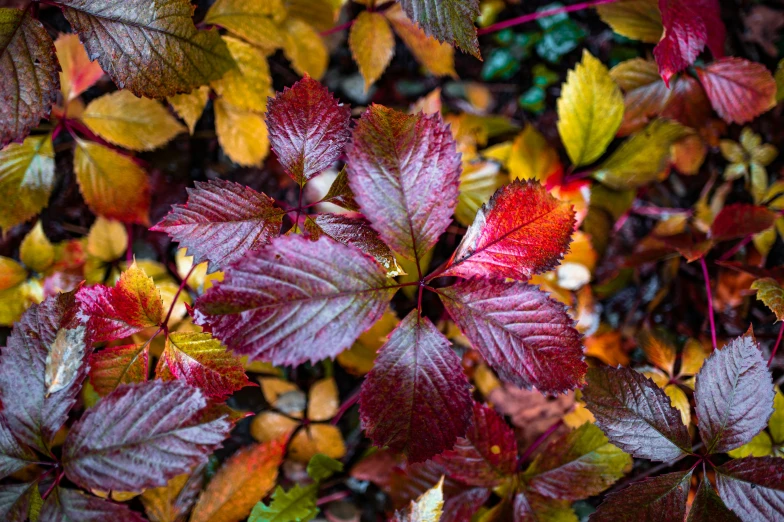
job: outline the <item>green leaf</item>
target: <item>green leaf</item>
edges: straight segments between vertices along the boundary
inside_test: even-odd
[[[313,519],[319,513],[316,504],[316,497],[318,485],[314,484],[304,487],[298,484],[286,492],[282,487],[278,486],[274,492],[269,507],[262,502],[256,504],[247,522],[305,522]]]
[[[307,473],[314,481],[318,482],[327,478],[338,472],[342,472],[344,468],[343,464],[339,461],[320,453],[313,456],[307,466]]]

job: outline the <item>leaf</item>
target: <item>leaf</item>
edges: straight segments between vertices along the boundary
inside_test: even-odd
[[[208,333],[184,332],[170,334],[167,339],[165,348],[156,370],[156,376],[163,380],[179,379],[194,387],[201,389],[209,400],[222,401],[229,397],[233,392],[251,384],[245,373],[244,366],[239,358],[229,353],[225,347]]]
[[[558,131],[569,156],[575,166],[580,166],[592,163],[602,155],[613,138],[623,119],[624,105],[621,93],[605,66],[585,49],[580,65],[568,72],[566,83],[562,86],[561,95],[557,102],[558,124]]]
[[[764,65],[733,57],[730,57],[715,61],[704,67],[696,68],[697,74],[714,109],[722,119],[729,123],[735,123],[742,124],[750,121],[775,106],[775,96],[777,91],[774,78]]]
[[[54,43],[56,49],[56,53],[62,69],[59,74],[61,90],[63,99],[66,104],[77,97],[96,83],[104,74],[98,62],[90,60],[84,47],[76,34],[61,34]]]
[[[150,4],[145,0],[132,0],[108,5],[102,0],[58,0],[65,17],[80,37],[91,59],[96,59],[120,89],[126,89],[138,96],[160,98],[190,91],[220,77],[235,65],[217,30],[198,31],[193,24],[191,3],[186,0],[163,0]]]
[[[340,206],[349,211],[359,211],[359,208],[354,198],[354,195],[349,186],[347,170],[344,167],[333,182],[322,201],[332,203]]]
[[[148,224],[149,183],[145,172],[133,159],[98,143],[77,139],[74,157],[74,171],[84,199],[91,211],[104,217],[129,223]]]
[[[146,345],[111,346],[90,355],[90,380],[96,392],[102,396],[111,392],[121,384],[137,383],[146,381],[149,373],[149,351]]]
[[[384,15],[363,10],[354,21],[349,34],[349,47],[353,57],[365,82],[365,91],[367,92],[371,85],[377,81],[386,69],[394,55],[395,45],[394,35]]]
[[[686,427],[682,422],[680,412],[670,405],[670,400],[663,390],[654,384],[652,380],[629,368],[596,367],[588,370],[587,384],[583,389],[583,398],[588,408],[596,419],[596,423],[612,443],[636,458],[644,458],[656,461],[671,461],[691,451],[691,441]]]
[[[476,162],[466,165],[460,176],[458,203],[454,212],[456,221],[467,227],[471,225],[480,209],[492,196],[495,192],[506,184],[508,180],[506,173],[502,172],[499,166],[493,162]]]
[[[461,168],[460,157],[448,126],[443,123],[439,116],[410,115],[373,104],[363,115],[353,132],[353,141],[347,149],[349,185],[363,213],[384,240],[393,250],[410,259],[421,259],[451,223],[451,217],[457,203],[459,179]]]
[[[438,483],[419,497],[416,501],[412,501],[407,509],[395,513],[394,522],[437,522],[441,520],[444,505],[443,490],[444,477]]]
[[[288,18],[283,26],[283,49],[285,56],[289,59],[294,70],[304,76],[308,75],[316,80],[320,80],[326,71],[329,60],[329,52],[320,34],[311,26],[299,18]]]
[[[750,288],[757,291],[757,299],[763,302],[776,316],[777,321],[784,320],[784,290],[778,282],[771,278],[761,278],[753,282]]]
[[[135,262],[121,275],[114,288],[101,285],[80,288],[75,296],[81,308],[80,315],[86,320],[93,342],[114,340],[129,336],[147,327],[158,326],[162,323],[164,316],[163,304],[160,293],[152,279]]]
[[[469,485],[491,488],[500,485],[517,471],[518,449],[514,431],[507,424],[502,416],[493,409],[478,403],[473,404],[473,420],[469,426],[465,437],[459,437],[453,448],[446,451],[436,458],[437,463],[443,465],[448,475]]]
[[[521,133],[515,138],[508,158],[507,165],[511,179],[530,180],[536,180],[544,183],[549,176],[562,168],[557,152],[550,145],[539,131],[532,125],[527,125]]]
[[[632,520],[648,520],[654,522],[667,522],[682,521],[686,516],[686,504],[689,492],[692,471],[685,472],[681,471],[661,475],[636,482],[621,490],[607,495],[604,501],[590,518],[595,521],[616,522]]]
[[[335,459],[341,459],[345,456],[347,450],[340,429],[330,424],[314,423],[300,430],[295,434],[290,443],[288,456],[292,461],[304,464],[310,461],[315,455],[320,453]]]
[[[31,16],[29,9],[22,10],[9,8],[0,8],[0,77],[4,78],[0,85],[0,99],[4,100],[0,108],[0,149],[12,141],[20,141],[44,118],[48,118],[52,104],[56,99],[59,86],[59,65],[52,40],[42,24]]]
[[[260,50],[236,38],[225,36],[223,38],[234,60],[237,64],[237,68],[231,69],[219,79],[211,82],[215,92],[229,104],[239,109],[262,113],[266,110],[268,97],[272,94],[272,81],[266,57]]]
[[[229,458],[210,482],[200,497],[191,515],[190,522],[237,522],[247,517],[254,505],[269,493],[275,485],[285,450],[285,442],[277,440],[266,443],[251,445],[241,449]]]
[[[128,91],[120,90],[93,100],[85,109],[81,120],[96,134],[111,143],[130,150],[139,151],[153,150],[164,145],[186,129],[158,102],[144,98],[138,98]]]
[[[721,499],[713,490],[707,477],[702,478],[688,515],[687,522],[739,522],[740,520],[736,515],[729,510]]]
[[[691,131],[677,123],[668,120],[656,119],[643,130],[633,135],[628,139],[606,160],[593,173],[594,178],[613,189],[620,190],[640,187],[656,180],[667,166],[671,157],[670,152],[673,143],[691,133]]]
[[[655,62],[639,58],[635,58],[621,63],[611,69],[609,73],[624,93],[624,103],[625,107],[623,121],[618,133],[621,137],[640,130],[652,119],[663,114],[675,90],[684,83],[679,79],[671,91],[661,79]],[[620,2],[612,5],[624,6],[627,2]]]
[[[35,462],[39,459],[34,452],[26,446],[20,443],[9,429],[7,422],[0,413],[0,478],[4,478],[22,469],[31,463]]]
[[[306,77],[278,94],[269,103],[267,120],[272,148],[287,173],[301,185],[332,166],[341,154],[345,145],[349,138],[350,108],[338,102],[327,89],[314,79]]]
[[[279,237],[263,250],[251,252],[226,270],[224,281],[211,289],[197,301],[198,323],[209,323],[214,336],[222,340],[233,350],[254,360],[266,360],[278,365],[296,365],[308,360],[313,362],[336,355],[350,346],[358,336],[382,316],[396,289],[389,288],[385,272],[376,262],[356,249],[323,237],[314,242],[300,236]]]
[[[44,232],[41,222],[39,220],[36,224],[24,238],[20,245],[19,254],[20,260],[30,269],[36,272],[43,273],[51,266],[54,261],[55,255],[54,245],[49,241]]]
[[[414,21],[429,35],[441,41],[455,46],[481,60],[481,58],[477,37],[477,32],[473,22],[476,17],[480,15],[479,0],[400,0],[401,5],[410,19]]]
[[[128,240],[126,228],[122,223],[98,217],[90,228],[87,238],[87,244],[86,246],[88,254],[108,263],[114,262],[125,254],[128,246]]]
[[[270,242],[272,238],[279,234],[284,211],[275,207],[273,199],[246,186],[229,181],[217,179],[206,182],[195,181],[195,188],[188,190],[188,201],[182,205],[173,205],[171,211],[150,230],[166,233],[192,256],[196,264],[208,261],[211,272],[227,266],[244,256],[248,251],[257,250]]]
[[[341,462],[321,454],[316,454],[310,461],[307,466],[307,474],[315,481],[321,481],[330,477],[335,473],[340,473],[345,469]]]
[[[454,50],[452,46],[427,35],[422,29],[408,18],[400,5],[396,3],[383,12],[394,30],[411,52],[415,59],[431,74],[438,76],[449,76],[457,79],[454,62]]]
[[[545,497],[564,500],[580,500],[601,493],[623,476],[625,471],[631,467],[632,459],[618,448],[612,445],[596,425],[586,422],[580,428],[567,434],[550,444],[549,448],[538,455],[526,471],[525,475],[529,489]]]
[[[279,46],[282,39],[282,33],[279,26],[286,17],[286,10],[281,0],[217,0],[210,8],[204,20],[208,24],[218,25],[241,37],[265,51],[272,51]]]
[[[536,287],[523,283],[507,282],[461,281],[449,287],[438,290],[447,311],[473,345],[504,381],[529,389],[534,385],[540,392],[554,394],[573,389],[581,383],[586,369],[579,332],[575,328],[563,305],[553,300]]]
[[[202,419],[208,402],[201,391],[180,382],[149,381],[144,383],[120,386],[87,411],[73,426],[68,434],[63,449],[63,467],[68,478],[85,489],[136,491],[165,485],[170,478],[188,471],[195,465],[206,462],[209,454],[220,445],[231,429],[231,424],[226,418]]]
[[[716,468],[716,477],[719,494],[727,506],[743,520],[775,520],[784,516],[784,459],[773,457],[747,457],[742,459],[736,459]]]
[[[46,358],[45,375],[44,383],[46,387],[46,397],[69,387],[80,377],[84,377],[83,366],[85,355],[85,326],[80,326],[73,329],[60,329],[50,347]]]
[[[638,345],[643,351],[646,357],[651,363],[665,372],[669,376],[675,375],[674,367],[677,356],[675,346],[658,332],[652,330],[648,328],[643,328],[638,334]]]
[[[536,181],[515,181],[496,192],[487,204],[482,207],[442,274],[467,278],[480,277],[496,279],[508,278],[526,280],[537,273],[548,271],[556,266],[568,248],[574,225],[574,212],[569,204],[555,199]]]
[[[743,445],[764,429],[773,410],[774,392],[771,375],[757,343],[751,337],[745,336],[736,339],[721,349],[715,350],[705,362],[696,377],[695,397],[699,431],[708,453],[723,453]]]
[[[109,519],[119,522],[144,522],[144,518],[132,511],[125,505],[112,502],[72,489],[67,489],[57,486],[43,503],[39,518],[40,522],[69,522],[73,521],[86,522],[104,522]]]
[[[648,43],[657,43],[661,39],[663,30],[661,13],[656,0],[629,0],[625,1],[601,5],[597,5],[596,9],[602,21],[609,25],[617,33],[627,38]]]
[[[269,143],[266,125],[263,116],[256,113],[239,109],[227,103],[222,98],[214,101],[215,121],[215,127],[219,142],[225,154],[234,162],[243,166],[261,166],[269,151]]]
[[[35,511],[40,512],[42,502],[38,481],[24,483],[13,483],[0,486],[0,514],[6,522],[24,522],[37,520]]]
[[[54,152],[50,135],[29,136],[22,144],[12,144],[0,151],[0,192],[6,196],[0,204],[0,229],[6,230],[29,219],[37,214],[47,205],[54,183]]]
[[[180,118],[184,120],[188,127],[190,134],[193,135],[195,127],[203,112],[209,99],[210,89],[208,86],[203,86],[188,93],[171,96],[167,100]]]
[[[449,342],[427,318],[421,317],[417,311],[411,311],[392,333],[388,341],[380,350],[375,365],[363,383],[360,398],[360,418],[367,437],[378,447],[389,447],[392,451],[405,453],[411,462],[422,462],[452,447],[457,439],[465,434],[469,424],[471,399],[468,381],[462,370],[460,359],[452,350]],[[428,433],[428,437],[422,437],[421,433]]]
[[[153,522],[177,522],[183,519],[196,500],[196,496],[200,493],[205,481],[204,466],[198,466],[193,473],[187,473],[177,476],[170,480],[166,486],[145,490],[140,498],[148,518]]]
[[[710,236],[716,241],[722,241],[741,238],[762,232],[774,225],[777,214],[766,207],[742,203],[734,203],[723,207],[714,220],[710,230]]]
[[[253,509],[247,522],[269,522],[308,521],[313,519],[319,513],[316,504],[317,500],[316,496],[318,492],[316,483],[305,487],[296,484],[286,492],[280,485],[276,488],[269,506],[259,502]]]

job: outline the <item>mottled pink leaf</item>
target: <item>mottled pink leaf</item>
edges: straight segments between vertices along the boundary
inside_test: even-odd
[[[498,373],[502,380],[527,388],[534,386],[543,393],[558,393],[573,389],[581,383],[586,370],[580,335],[562,304],[555,301],[537,287],[519,282],[502,283],[475,280],[461,282],[439,290],[444,306],[474,347]]]
[[[378,446],[406,453],[412,462],[421,462],[452,447],[458,437],[465,435],[470,419],[471,398],[468,381],[462,370],[460,358],[454,353],[448,340],[429,320],[413,310],[397,327],[380,350],[374,366],[363,383],[360,398],[360,417],[367,436]]]
[[[710,237],[717,241],[742,238],[754,234],[765,231],[773,225],[777,217],[776,213],[763,206],[741,203],[725,205],[716,216],[710,230]]]
[[[722,119],[729,123],[735,123],[742,124],[750,121],[775,106],[777,89],[775,80],[773,76],[764,65],[739,58],[730,57],[715,61],[704,67],[697,67],[697,74],[714,109]]]
[[[784,520],[784,459],[777,457],[747,457],[739,459],[732,460],[716,469],[716,480],[720,496],[728,507],[743,520],[762,521]]]
[[[448,126],[441,121],[440,116],[411,115],[373,104],[362,117],[354,131],[352,144],[347,148],[349,185],[361,210],[386,243],[394,250],[410,259],[421,258],[436,242],[449,225],[456,205],[461,168],[460,155]]]
[[[686,516],[686,504],[690,487],[691,470],[666,474],[636,482],[620,491],[608,494],[603,502],[591,517],[591,521],[614,522],[642,521],[659,522],[668,522],[683,521]]]
[[[125,505],[116,503],[86,494],[80,491],[71,489],[65,489],[57,486],[45,500],[40,512],[39,521],[44,522],[105,522],[109,521],[116,522],[144,522],[145,520],[142,516],[132,511]]]

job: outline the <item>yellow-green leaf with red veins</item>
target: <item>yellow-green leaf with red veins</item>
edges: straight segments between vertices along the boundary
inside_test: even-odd
[[[574,225],[574,212],[570,204],[555,199],[538,182],[517,180],[497,191],[486,205],[481,208],[442,275],[456,276],[466,278],[482,277],[502,280],[507,279],[526,280],[535,274],[547,271],[555,267],[567,251]]]
[[[156,377],[165,380],[179,379],[194,387],[200,388],[210,400],[223,401],[235,391],[251,384],[246,375],[242,361],[227,351],[226,347],[208,333],[185,332],[169,334],[164,351],[156,369]]]
[[[90,380],[96,392],[102,396],[108,394],[121,384],[136,383],[146,381],[149,373],[149,348],[145,345],[125,345],[121,346],[111,346],[90,355]]]
[[[776,316],[777,321],[784,320],[784,288],[775,280],[771,278],[757,279],[751,286],[751,289],[757,291],[757,299],[763,302]]]
[[[467,378],[462,370],[460,359],[452,349],[448,339],[426,318],[421,317],[414,309],[392,333],[388,341],[380,350],[373,369],[363,383],[360,398],[360,417],[367,436],[379,447],[388,447],[395,452],[405,452],[412,463],[424,461],[453,446],[458,437],[463,437],[469,424],[471,399]],[[421,437],[426,432],[430,435]]]
[[[119,88],[128,90],[138,96],[160,98],[186,92],[220,78],[225,72],[236,65],[217,30],[197,31],[192,19],[193,7],[188,0],[163,0],[152,2],[145,0],[130,0],[108,3],[104,0],[57,0],[66,19],[79,35],[91,60],[97,60]]]
[[[225,271],[225,280],[209,290],[196,302],[196,323],[209,326],[214,336],[222,341],[232,350],[253,360],[265,360],[277,365],[296,365],[308,361],[315,362],[336,355],[351,346],[358,336],[381,318],[395,290],[387,278],[385,270],[373,259],[354,247],[342,244],[324,236],[315,241],[292,235],[277,238],[269,245],[257,251],[252,251]]]
[[[164,315],[163,304],[160,293],[152,279],[134,263],[129,269],[122,273],[115,287],[107,287],[101,284],[82,288],[77,293],[76,298],[81,307],[80,315],[87,320],[88,329],[92,342],[108,341],[126,337],[148,327],[161,325]]]
[[[461,163],[451,131],[438,115],[428,116],[421,114],[411,115],[373,104],[362,116],[354,131],[352,144],[347,148],[349,185],[361,210],[384,241],[395,251],[410,259],[420,259],[429,251],[449,225],[457,202]]]

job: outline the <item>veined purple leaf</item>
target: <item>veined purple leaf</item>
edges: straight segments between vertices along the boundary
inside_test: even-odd
[[[317,81],[307,76],[269,100],[266,119],[269,130],[269,138],[271,146],[285,170],[297,183],[302,184],[331,166],[339,157],[350,136],[350,107],[341,104]]]
[[[19,442],[10,430],[6,427],[7,423],[0,412],[0,479],[4,478],[21,469],[29,464],[38,460],[36,454],[24,445]]]
[[[188,190],[188,201],[182,205],[173,205],[173,209],[151,230],[167,233],[194,257],[194,263],[209,261],[209,271],[218,270],[241,258],[250,250],[256,250],[269,243],[280,231],[284,210],[275,207],[273,199],[246,186],[225,180],[212,180],[207,182],[195,182],[196,188]]]
[[[462,370],[460,358],[453,352],[449,340],[428,320],[413,309],[392,333],[388,341],[380,350],[374,366],[363,383],[360,399],[360,417],[367,436],[378,446],[387,446],[394,451],[407,453],[410,462],[422,462],[453,446],[458,437],[464,436],[469,425],[471,399],[468,381]]]
[[[604,501],[590,517],[590,522],[620,522],[635,521],[668,522],[683,521],[686,515],[686,504],[690,487],[691,471],[681,471],[662,475],[636,482],[629,486],[617,492],[608,494]]]
[[[149,381],[144,383],[120,386],[87,411],[69,432],[63,450],[63,466],[69,479],[86,489],[136,491],[165,485],[168,480],[177,475],[188,472],[193,466],[205,462],[211,452],[219,446],[231,429],[231,423],[223,417],[204,420],[207,401],[201,391],[178,381]]]
[[[543,393],[558,393],[573,389],[581,383],[586,370],[581,343],[581,336],[574,326],[563,305],[553,300],[538,288],[521,282],[493,282],[474,280],[459,282],[452,286],[438,290],[446,309],[474,346],[505,381],[527,388],[534,386]]]
[[[401,0],[400,2],[410,19],[414,21],[429,35],[442,42],[446,42],[458,47],[480,59],[480,52],[477,37],[477,32],[473,22],[480,13],[478,0]]]
[[[335,356],[352,345],[358,336],[381,318],[394,292],[383,268],[374,260],[353,247],[341,244],[325,236],[313,242],[300,236],[286,236],[275,239],[268,247],[250,253],[226,270],[224,281],[211,289],[197,301],[197,323],[209,325],[214,336],[222,341],[231,349],[254,360],[266,360],[278,365],[297,365],[309,360],[313,362]]]
[[[38,481],[30,483],[18,483],[8,484],[0,486],[0,516],[4,522],[26,522],[30,519],[32,503],[34,493],[38,493],[40,499],[40,492],[34,492],[34,488],[38,489]]]
[[[384,241],[394,250],[410,259],[421,258],[436,242],[449,225],[457,203],[459,180],[461,169],[460,155],[448,126],[441,121],[440,116],[411,115],[373,104],[363,115],[354,131],[352,144],[347,148],[349,185],[360,208]]]
[[[730,511],[722,500],[713,490],[707,477],[702,478],[688,515],[687,522],[741,522],[737,515]]]
[[[583,397],[589,410],[595,415],[596,422],[611,442],[635,457],[659,461],[671,461],[691,451],[691,442],[687,428],[682,422],[680,412],[671,405],[669,397],[652,380],[629,368],[596,367],[589,370],[587,376],[587,383],[583,390]]]
[[[715,350],[705,362],[696,378],[695,397],[699,431],[708,453],[724,453],[745,444],[764,429],[773,410],[774,389],[771,375],[758,345],[754,339],[747,335],[734,340],[721,349]]]
[[[784,516],[784,459],[776,457],[747,457],[740,459],[732,460],[716,469],[717,486],[721,497],[729,508],[743,520],[782,520]]]
[[[39,521],[44,522],[105,522],[109,520],[113,522],[144,522],[145,520],[142,516],[130,510],[127,506],[82,493],[81,491],[62,488],[57,486],[45,500],[40,512]]]

